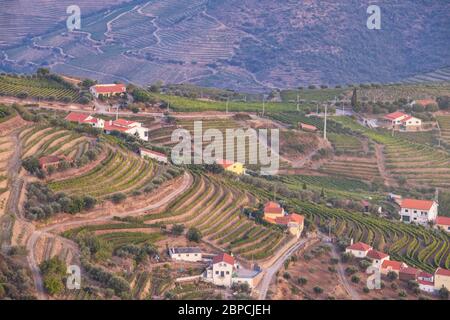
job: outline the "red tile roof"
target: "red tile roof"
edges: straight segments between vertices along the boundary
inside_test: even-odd
[[[125,127],[121,126],[118,126],[113,123],[114,124],[110,124],[109,122],[106,122],[104,126],[104,130],[109,131],[119,131],[124,132],[130,129],[130,128]]]
[[[362,242],[358,242],[351,245],[346,248],[350,250],[361,251],[368,251],[372,249],[373,248],[369,245]]]
[[[439,268],[435,271],[435,275],[438,275],[450,277],[450,270],[445,269],[441,268]]]
[[[90,115],[88,114],[74,112],[70,112],[65,118],[65,120],[72,122],[76,122],[80,123],[85,121]]]
[[[384,260],[381,266],[382,269],[391,269],[396,271],[400,271],[401,268],[404,267],[404,263],[403,262],[388,260]]]
[[[133,124],[137,122],[133,121],[130,121],[123,119],[118,119],[114,121],[113,122],[114,125],[128,127]]]
[[[408,115],[402,112],[397,112],[399,111],[395,112],[385,115],[384,118],[390,120],[395,120],[402,117],[406,116]]]
[[[434,201],[430,200],[425,200],[407,199],[403,199],[401,203],[401,207],[404,208],[422,210],[426,210],[426,211],[430,210],[434,203]]]
[[[275,220],[275,223],[278,224],[283,225],[287,225],[292,222],[296,223],[301,224],[304,222],[304,217],[295,213],[281,217],[277,217]]]
[[[433,286],[434,288],[434,282],[423,280],[418,279],[417,282],[422,285]]]
[[[450,226],[450,217],[438,216],[436,219],[436,224],[441,225]]]
[[[423,278],[433,278],[433,275],[429,273],[422,271],[418,274],[418,277]]]
[[[380,260],[385,258],[389,256],[388,255],[382,252],[375,250],[371,250],[367,253],[367,257],[372,258],[370,259],[375,259]]]
[[[301,123],[299,123],[301,128],[306,130],[313,131],[317,131],[317,127],[315,127],[315,126],[303,123],[299,122]]]
[[[265,207],[264,208],[264,213],[274,213],[274,214],[278,213],[282,213],[283,211],[283,210],[279,204],[271,201],[271,202],[266,203]]]
[[[126,91],[126,86],[123,84],[107,84],[103,85],[95,85],[94,88],[96,92],[100,94],[105,93],[122,93]]]
[[[400,269],[400,273],[404,274],[413,275],[417,276],[421,271],[421,270],[411,267],[407,266],[409,267],[403,268]]]
[[[219,160],[216,160],[216,163],[221,166],[225,169],[233,165],[234,163],[233,161],[221,159],[217,159]]]
[[[163,157],[168,157],[165,154],[155,151],[143,148],[140,148],[140,151],[143,152],[149,153],[152,154]]]
[[[233,258],[231,255],[225,253],[221,253],[221,254],[214,256],[213,260],[213,264],[219,263],[221,262],[223,262],[233,265],[235,264],[234,256]]]

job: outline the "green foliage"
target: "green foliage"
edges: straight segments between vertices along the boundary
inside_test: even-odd
[[[40,270],[44,278],[44,286],[47,292],[51,295],[57,295],[61,293],[64,289],[64,284],[63,282],[65,278],[66,272],[66,266],[64,262],[57,257],[54,257],[50,259],[43,261],[40,266]]]
[[[201,242],[200,241],[202,237],[202,235],[201,233],[197,228],[191,227],[188,231],[186,236],[189,241],[197,242]]]

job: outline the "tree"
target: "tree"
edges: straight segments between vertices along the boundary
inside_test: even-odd
[[[357,89],[355,88],[354,87],[352,96],[351,100],[351,104],[352,108],[357,108],[359,106],[357,94]]]
[[[302,286],[306,284],[308,281],[307,279],[303,277],[299,277],[297,280],[297,283]]]
[[[189,241],[198,242],[201,240],[202,236],[201,232],[197,229],[193,227],[189,229],[186,236]]]
[[[391,281],[393,281],[397,279],[398,277],[397,273],[392,271],[389,271],[387,275],[387,278]]]
[[[46,68],[38,68],[36,74],[40,77],[44,77],[50,75],[50,70]]]
[[[449,297],[449,290],[447,288],[443,287],[439,290],[439,295],[441,299],[448,299]]]
[[[84,210],[89,210],[93,209],[97,202],[98,201],[94,198],[90,196],[85,196],[83,199],[83,204]]]
[[[321,294],[323,291],[324,290],[320,287],[317,286],[313,288],[314,292],[317,294]]]
[[[185,227],[183,224],[175,224],[173,225],[171,230],[173,235],[179,236],[179,235],[183,234]]]
[[[114,204],[118,204],[122,202],[127,198],[126,194],[122,193],[117,193],[111,196],[111,200]]]

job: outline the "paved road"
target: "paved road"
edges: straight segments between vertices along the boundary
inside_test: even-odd
[[[281,256],[276,261],[273,265],[266,269],[265,273],[260,283],[259,288],[259,300],[265,300],[267,295],[268,288],[274,276],[279,269],[283,266],[285,261],[295,252],[305,245],[310,239],[301,239],[290,248]]]

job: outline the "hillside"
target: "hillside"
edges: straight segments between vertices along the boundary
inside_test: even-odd
[[[48,66],[56,72],[107,81],[114,80],[145,84],[161,80],[167,83],[188,83],[254,92],[273,87],[293,87],[314,84],[338,84],[371,82],[424,81],[449,79],[448,62],[450,58],[448,47],[450,21],[445,13],[449,11],[450,4],[440,1],[435,2],[404,0],[399,3],[382,3],[382,30],[368,30],[366,26],[368,0],[339,2],[302,0],[298,2],[286,1],[281,2],[248,0],[244,1],[229,0],[135,1],[128,2],[115,0],[79,3],[83,13],[82,31],[67,34],[64,21],[67,2],[61,1],[49,11],[49,1],[39,0],[39,4],[22,14],[21,6],[8,1],[0,1],[2,5],[0,46],[3,50],[1,56],[0,71],[31,72],[40,66]]]

